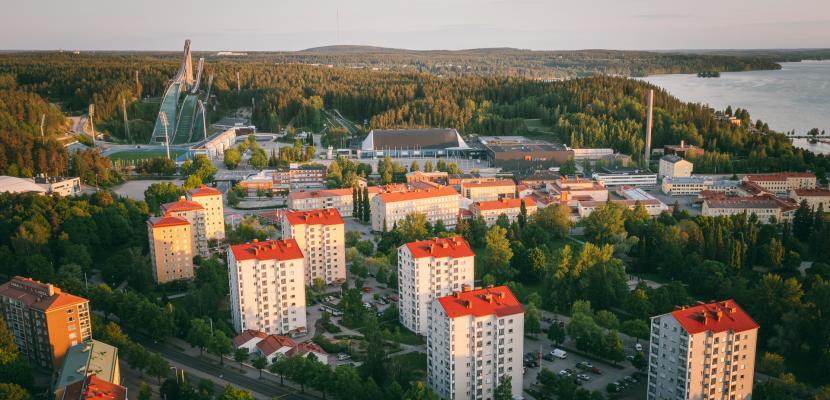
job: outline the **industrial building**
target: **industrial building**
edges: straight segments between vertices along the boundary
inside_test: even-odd
[[[520,136],[480,136],[479,140],[486,150],[488,159],[492,167],[500,167],[506,170],[537,169],[543,169],[561,165],[567,161],[574,159],[574,151],[560,144],[551,143]]]
[[[408,129],[373,129],[363,141],[358,152],[358,158],[381,158],[387,156],[395,158],[408,157],[416,158],[420,157],[443,158],[447,157],[470,158],[476,159],[484,156],[481,148],[475,145],[470,145],[464,140],[456,129],[448,128],[412,128]]]

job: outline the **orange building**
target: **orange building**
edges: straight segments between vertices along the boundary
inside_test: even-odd
[[[0,286],[0,312],[13,335],[21,354],[25,354],[33,364],[45,368],[60,368],[69,348],[91,338],[90,310],[89,300],[63,292],[58,287],[27,278],[17,276]]]
[[[150,245],[150,256],[154,270],[154,279],[156,283],[166,283],[174,280],[191,279],[194,275],[193,265],[194,249],[192,242],[193,237],[191,231],[193,227],[186,218],[168,215],[161,217],[152,217],[147,222]]]

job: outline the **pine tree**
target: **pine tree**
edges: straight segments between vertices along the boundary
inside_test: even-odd
[[[353,217],[357,217],[359,213],[359,209],[360,201],[358,193],[357,186],[353,186],[352,196],[353,206]]]
[[[527,221],[527,210],[526,205],[524,200],[522,199],[520,203],[520,214],[518,218],[519,227],[524,228],[525,225]]]
[[[363,191],[362,202],[363,206],[362,213],[363,222],[364,222],[368,223],[370,219],[370,207],[369,198],[368,187],[364,187]]]

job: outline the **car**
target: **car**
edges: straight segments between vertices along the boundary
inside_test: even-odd
[[[641,352],[643,350],[643,346],[639,343],[637,343],[634,345],[634,349],[638,352]]]
[[[623,379],[625,379],[631,383],[638,383],[639,381],[638,379],[633,376],[627,376]]]
[[[576,376],[578,377],[577,378],[584,381],[587,381],[591,380],[590,376],[589,376],[585,374],[580,374]]]
[[[589,370],[594,367],[593,366],[593,365],[587,362],[583,361],[576,364],[576,368],[583,370]]]
[[[534,368],[538,367],[538,365],[536,361],[534,360],[526,360],[525,359],[524,364],[525,367]]]
[[[370,287],[363,287],[362,290],[363,293],[367,293],[367,294],[372,292],[372,288]]]
[[[559,376],[563,377],[567,377],[571,376],[571,373],[566,370],[560,370],[558,373]]]
[[[565,370],[572,375],[576,375],[576,371],[574,369],[570,368],[566,368]]]
[[[634,355],[627,355],[626,358],[629,361],[633,361],[635,357]]]
[[[557,358],[562,359],[566,359],[567,357],[567,352],[563,350],[559,349],[554,349],[554,350],[550,352],[550,354]]]
[[[600,369],[596,367],[592,367],[592,368],[588,370],[593,373],[598,375],[602,375],[603,373],[604,372]]]
[[[544,360],[552,362],[556,360],[556,356],[555,358],[552,354],[548,353],[549,354],[546,354],[542,357]]]
[[[337,359],[341,361],[346,360],[350,358],[350,355],[345,353],[340,353],[337,355]]]

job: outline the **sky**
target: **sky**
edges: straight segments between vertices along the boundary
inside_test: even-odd
[[[688,1],[666,0],[379,0],[144,0],[140,1],[110,0],[0,0],[0,50],[180,50],[184,39],[191,39],[195,51],[239,50],[258,51],[298,50],[313,47],[339,44],[366,45],[414,49],[460,49],[490,47],[510,47],[539,50],[593,49],[671,50],[676,49],[803,48],[830,47],[830,0],[706,0]]]

